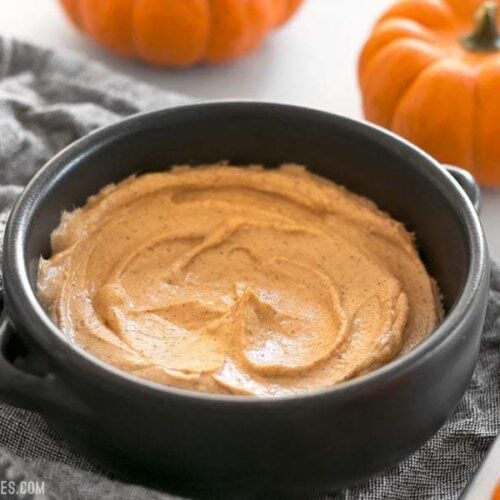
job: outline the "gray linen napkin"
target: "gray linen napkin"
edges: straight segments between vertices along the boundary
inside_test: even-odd
[[[43,163],[64,146],[92,130],[137,112],[176,105],[189,102],[187,98],[156,89],[112,72],[102,66],[69,53],[59,53],[0,38],[0,236],[13,202],[23,186]],[[445,426],[418,452],[392,469],[364,483],[326,498],[357,499],[456,499],[470,479],[500,428],[500,268],[494,264],[488,313],[479,362],[467,394]],[[94,464],[72,452],[38,414],[17,409],[0,402],[0,480],[45,480],[45,494],[35,498],[128,500],[173,499],[170,495],[115,481]]]

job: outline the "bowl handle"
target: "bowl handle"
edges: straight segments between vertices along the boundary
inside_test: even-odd
[[[445,165],[446,169],[450,174],[459,184],[471,200],[475,210],[479,213],[481,209],[481,192],[479,187],[476,181],[472,175],[467,171],[463,169],[458,167]]]
[[[16,351],[14,344],[20,344],[20,339],[8,319],[4,316],[0,324],[0,398],[6,402],[14,406],[43,413],[56,412],[61,414],[62,411],[76,413],[83,417],[92,418],[92,412],[64,386],[58,378],[46,368],[31,366],[39,363],[28,363],[32,371],[44,371],[43,375],[26,371],[19,366],[22,359]],[[24,359],[33,358],[32,352],[27,354]]]

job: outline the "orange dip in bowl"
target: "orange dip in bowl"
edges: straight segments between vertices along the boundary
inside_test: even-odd
[[[166,172],[141,175],[104,188],[82,208],[63,214],[60,226],[52,233],[52,258],[41,261],[38,281],[39,295],[58,327],[90,353],[116,367],[148,380],[197,391],[262,396],[279,396],[328,387],[378,368],[416,346],[436,328],[443,314],[437,288],[420,259],[411,233],[369,201],[296,165],[286,165],[274,170],[218,164],[198,167],[176,167]]]

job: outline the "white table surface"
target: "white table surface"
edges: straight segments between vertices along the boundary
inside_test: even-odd
[[[121,59],[107,53],[74,30],[62,13],[56,0],[0,0],[0,33],[10,35],[44,45],[72,49],[99,60],[118,70],[155,85],[202,98],[243,98],[292,103],[310,106],[357,118],[361,118],[359,93],[356,78],[356,62],[358,53],[375,19],[393,0],[307,0],[300,14],[285,27],[270,37],[261,50],[236,62],[216,67],[201,67],[180,71],[151,69],[139,63]],[[483,191],[483,220],[492,254],[500,259],[500,190]]]

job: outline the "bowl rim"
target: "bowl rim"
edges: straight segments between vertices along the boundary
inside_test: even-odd
[[[474,309],[480,299],[480,292],[487,282],[489,274],[489,263],[487,245],[478,216],[471,201],[455,179],[432,157],[408,141],[374,124],[307,107],[260,101],[225,100],[184,105],[136,114],[111,125],[103,127],[75,141],[58,153],[38,171],[27,185],[12,209],[5,232],[3,256],[4,290],[7,315],[15,325],[22,325],[22,334],[29,337],[50,357],[62,365],[70,364],[97,379],[106,380],[107,389],[118,389],[125,384],[145,395],[164,399],[168,396],[200,403],[230,405],[278,406],[331,396],[342,398],[356,396],[383,382],[390,382],[421,363],[448,340]],[[460,204],[470,246],[470,256],[468,275],[460,296],[439,326],[419,345],[407,353],[368,373],[329,387],[283,396],[252,396],[205,393],[164,385],[141,378],[110,365],[87,352],[57,328],[43,308],[31,286],[24,248],[32,210],[43,189],[49,181],[55,182],[58,176],[81,154],[111,139],[116,140],[141,127],[141,123],[186,111],[197,111],[210,108],[239,108],[249,111],[265,108],[294,113],[307,113],[334,120],[346,127],[362,127],[367,134],[377,135],[378,139],[419,157],[430,166],[426,173],[447,187]]]

